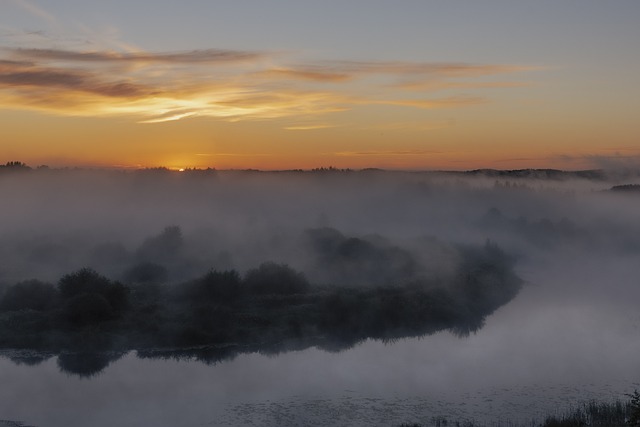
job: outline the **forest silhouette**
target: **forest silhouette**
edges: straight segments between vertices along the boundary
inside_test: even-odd
[[[309,229],[304,234],[315,255],[315,266],[325,273],[323,283],[310,283],[305,274],[285,264],[266,261],[242,274],[235,269],[211,270],[197,278],[176,283],[166,283],[167,271],[180,247],[180,228],[171,226],[159,235],[146,240],[134,254],[134,264],[124,272],[122,280],[113,280],[90,268],[83,268],[64,275],[54,284],[34,279],[19,282],[6,287],[0,296],[0,348],[15,362],[35,364],[57,354],[59,369],[85,376],[94,375],[129,351],[135,350],[140,357],[194,358],[209,363],[230,359],[241,353],[256,352],[271,354],[289,350],[316,347],[331,351],[347,349],[366,339],[392,340],[425,335],[445,330],[464,336],[481,328],[487,316],[514,297],[522,285],[513,270],[515,260],[489,241],[483,246],[458,246],[460,261],[455,275],[447,280],[422,276],[418,261],[410,251],[379,241],[346,236],[332,228]]]

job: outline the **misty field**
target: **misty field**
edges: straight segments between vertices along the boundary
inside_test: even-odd
[[[326,170],[276,172],[154,169],[133,171],[31,169],[6,166],[0,169],[0,348],[0,382],[11,385],[0,390],[0,417],[42,426],[95,425],[138,425],[199,425],[328,425],[371,425],[428,424],[439,419],[474,421],[478,425],[507,423],[524,424],[572,409],[593,398],[610,403],[639,387],[640,318],[636,305],[640,298],[640,195],[636,190],[640,177],[626,172],[529,170],[521,171],[421,172]],[[34,405],[21,404],[20,397],[33,392],[34,386],[45,396]],[[49,387],[61,390],[59,400]],[[55,406],[57,416],[45,418]],[[96,407],[95,395],[105,396]],[[179,389],[180,399],[168,391]]]

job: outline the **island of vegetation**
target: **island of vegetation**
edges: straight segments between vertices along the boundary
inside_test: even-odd
[[[411,254],[404,249],[365,239],[345,236],[333,229],[308,230],[316,251],[317,265],[337,283],[311,283],[304,274],[285,264],[265,262],[241,274],[236,270],[212,270],[197,278],[177,283],[164,283],[167,269],[155,262],[140,262],[132,266],[120,280],[111,279],[92,269],[84,268],[62,276],[56,283],[28,279],[6,286],[0,295],[0,346],[11,359],[20,363],[37,363],[57,354],[61,369],[83,375],[93,375],[127,352],[135,349],[139,357],[187,357],[213,363],[247,352],[271,353],[313,347],[334,351],[348,348],[366,339],[390,340],[426,335],[445,330],[464,336],[481,328],[487,316],[516,296],[522,283],[514,272],[514,260],[491,242],[477,247],[457,247],[458,266],[454,276],[446,280],[420,276]],[[355,282],[357,278],[370,278],[370,283]],[[168,228],[165,234],[177,233],[175,229]]]

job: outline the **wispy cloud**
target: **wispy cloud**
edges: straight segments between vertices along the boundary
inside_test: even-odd
[[[198,50],[183,52],[155,53],[140,52],[128,53],[109,51],[93,51],[83,52],[53,49],[9,49],[10,55],[34,61],[40,60],[51,61],[87,62],[120,63],[128,63],[149,64],[153,63],[184,64],[212,64],[228,62],[239,62],[252,61],[263,58],[266,54],[262,53],[218,49]]]
[[[305,125],[297,125],[287,126],[283,128],[286,130],[297,130],[301,131],[308,130],[314,130],[331,128],[336,127],[335,125],[327,124],[307,124]]]
[[[373,61],[368,62],[356,61],[322,61],[309,64],[298,64],[283,68],[274,68],[264,71],[265,75],[282,78],[308,80],[331,83],[336,82],[344,82],[375,75],[387,76],[393,79],[402,79],[394,83],[395,87],[408,89],[457,88],[498,87],[520,86],[524,83],[510,82],[473,82],[447,81],[441,79],[454,78],[480,77],[522,72],[543,69],[540,67],[528,66],[452,63],[437,63]]]
[[[221,152],[215,153],[198,153],[194,155],[201,157],[271,157],[275,155],[269,153],[243,153]]]
[[[396,131],[429,131],[448,128],[456,126],[456,121],[453,119],[446,119],[444,120],[425,120],[405,122],[396,122],[392,121],[388,122],[371,124],[361,128],[365,130],[388,131],[398,132]]]
[[[31,62],[24,62],[5,60],[0,62],[0,88],[11,89],[27,94],[32,91],[42,89],[65,93],[88,93],[106,97],[135,98],[157,94],[157,92],[138,83],[123,80],[105,81],[89,71],[57,68],[39,67]]]
[[[450,97],[434,99],[409,99],[383,100],[375,101],[375,103],[381,104],[401,106],[411,107],[425,109],[431,109],[450,108],[480,104],[486,102],[486,99],[480,97],[458,96]]]
[[[48,12],[34,3],[30,1],[26,0],[9,0],[13,3],[29,13],[34,16],[41,19],[51,25],[57,25],[57,20],[54,15]]]
[[[458,89],[465,89],[469,90],[482,89],[512,88],[532,86],[533,82],[515,81],[495,81],[489,82],[467,81],[453,81],[434,79],[429,79],[425,80],[415,80],[403,81],[391,85],[392,87],[405,90],[434,91]]]
[[[351,74],[383,74],[406,75],[438,75],[444,77],[468,77],[483,76],[526,71],[540,68],[539,67],[496,64],[447,63],[385,61],[325,61],[320,66],[328,72]]]
[[[263,76],[277,78],[297,79],[321,82],[343,82],[354,79],[352,78],[354,77],[346,73],[341,72],[327,71],[319,69],[309,68],[302,68],[298,69],[290,68],[271,68],[273,69],[266,70],[261,73]]]
[[[443,88],[472,90],[487,83],[447,80],[518,72],[532,68],[509,65],[484,65],[457,63],[322,61],[303,63],[291,63],[291,58],[283,53],[274,52],[213,49],[171,52],[120,51],[101,49],[86,50],[51,48],[26,48],[0,47],[0,108],[17,108],[39,110],[57,114],[95,116],[123,115],[147,124],[180,120],[192,117],[211,117],[226,120],[265,119],[320,116],[356,108],[365,105],[381,105],[428,109],[455,108],[488,102],[485,98],[462,93],[438,98],[427,96],[434,89],[427,86],[413,92],[409,98],[399,85],[408,82],[438,81]],[[318,123],[287,126],[287,130],[311,130],[333,126],[321,118]],[[373,80],[368,76],[381,76],[384,82]]]
[[[380,156],[384,157],[399,156],[421,156],[428,155],[443,154],[443,151],[431,150],[395,150],[387,151],[381,150],[383,151],[345,151],[332,153],[333,155],[343,157],[371,156]]]

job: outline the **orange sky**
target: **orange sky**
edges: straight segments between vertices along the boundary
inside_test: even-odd
[[[44,2],[11,0],[0,20],[0,162],[19,160],[31,165],[123,167],[196,167],[282,169],[328,166],[357,168],[376,167],[399,169],[542,168],[546,167],[575,169],[634,163],[640,154],[639,91],[636,80],[640,66],[638,54],[628,49],[640,38],[638,27],[624,19],[630,10],[600,16],[598,4],[588,2],[582,16],[597,19],[616,32],[594,34],[588,20],[575,20],[575,11],[544,2],[529,14],[522,5],[504,9],[522,22],[519,32],[509,23],[478,11],[475,38],[456,42],[457,31],[446,24],[447,20],[461,24],[471,18],[457,9],[438,9],[444,21],[424,30],[411,14],[430,12],[435,6],[423,2],[413,3],[397,17],[384,3],[371,5],[359,20],[347,13],[342,24],[332,29],[320,27],[294,7],[288,17],[264,14],[272,32],[251,34],[250,21],[237,23],[245,38],[222,44],[230,28],[198,26],[196,15],[212,13],[206,6],[185,13],[196,22],[192,28],[184,21],[168,39],[161,26],[130,26],[115,6],[92,16],[81,8],[48,10]],[[376,22],[386,20],[397,29],[378,41],[383,50],[372,52],[366,38],[354,42],[352,36],[370,33],[373,41],[378,37]],[[215,16],[243,12],[231,4]],[[170,19],[176,12],[162,7],[156,11]],[[532,33],[543,22],[548,24],[547,34]],[[269,33],[276,39],[281,32],[284,38],[265,47]],[[148,42],[148,35],[157,34],[157,42]],[[96,25],[77,23],[97,19]],[[615,45],[619,52],[604,49]],[[640,8],[627,5],[634,13]]]

